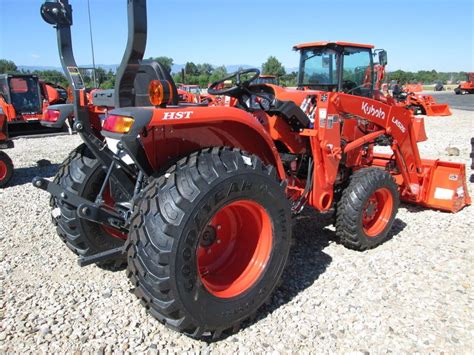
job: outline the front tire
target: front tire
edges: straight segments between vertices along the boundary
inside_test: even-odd
[[[258,157],[247,155],[237,150],[213,148],[192,155],[180,161],[164,175],[151,182],[144,191],[136,205],[128,242],[128,275],[135,288],[135,293],[154,317],[167,326],[195,338],[219,338],[223,332],[230,333],[237,330],[242,322],[252,316],[271,295],[280,278],[286,263],[291,243],[291,210],[285,195],[284,185],[277,180],[275,168],[264,165]]]
[[[399,207],[399,198],[398,187],[390,174],[383,170],[375,168],[365,168],[355,172],[351,177],[348,187],[343,191],[342,196],[337,205],[336,226],[336,233],[342,244],[351,249],[362,251],[368,249],[373,248],[381,244],[387,240]]]

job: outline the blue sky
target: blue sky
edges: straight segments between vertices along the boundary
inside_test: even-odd
[[[246,64],[260,66],[268,56],[275,55],[286,67],[298,67],[298,55],[291,50],[294,44],[309,41],[334,40],[370,43],[389,52],[389,70],[401,69],[406,70],[434,69],[438,71],[474,71],[474,0],[324,0],[148,0],[148,16],[149,30],[146,56],[170,55],[178,65],[190,61],[197,63],[207,62],[216,65]],[[59,66],[55,33],[52,27],[43,22],[39,14],[40,0],[0,0],[0,57],[12,60],[18,65]],[[115,64],[121,60],[127,37],[126,0],[90,0],[96,57],[96,63]],[[77,62],[83,65],[92,63],[90,49],[86,0],[71,0],[74,12],[73,40]]]

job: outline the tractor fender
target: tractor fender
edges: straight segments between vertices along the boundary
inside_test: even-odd
[[[139,135],[149,161],[154,170],[158,171],[175,159],[181,158],[201,149],[218,146],[237,148],[258,156],[267,164],[275,166],[281,179],[287,178],[276,147],[270,135],[256,117],[245,111],[231,107],[185,106],[162,108],[125,108],[115,109],[109,112],[110,115],[127,116],[135,119],[129,133],[121,135],[103,130],[102,133],[105,137],[119,139],[126,141],[135,140]]]
[[[74,114],[74,109],[73,104],[58,104],[56,105],[52,105],[48,106],[47,110],[52,110],[61,112],[60,113],[60,115],[58,119],[54,122],[46,121],[42,119],[40,121],[41,125],[46,127],[53,128],[61,128],[65,125],[66,121],[67,118]]]

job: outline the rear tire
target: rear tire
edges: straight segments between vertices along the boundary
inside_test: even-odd
[[[14,168],[13,163],[11,159],[5,152],[1,151],[0,152],[0,188],[2,188],[6,186],[12,177]]]
[[[125,240],[113,236],[109,233],[99,224],[78,217],[76,209],[66,203],[58,204],[57,200],[53,198],[50,201],[53,212],[53,221],[57,227],[57,232],[60,238],[73,253],[79,256],[90,256],[110,249],[119,247],[124,244]],[[94,201],[105,178],[105,173],[100,164],[84,143],[73,150],[63,163],[53,181],[67,190],[90,201]],[[97,264],[98,266],[108,269],[117,269],[122,268],[126,261],[125,257],[105,261]]]
[[[356,171],[351,177],[349,185],[343,192],[337,206],[336,225],[336,233],[342,244],[351,249],[362,251],[368,249],[376,247],[386,241],[398,210],[399,204],[399,197],[398,188],[392,177],[388,172],[375,168],[367,168]]]
[[[238,330],[242,322],[252,316],[271,295],[280,278],[286,263],[291,243],[291,210],[285,195],[284,185],[277,180],[275,168],[264,165],[258,157],[247,155],[237,150],[213,148],[189,156],[181,160],[164,175],[151,182],[143,192],[136,205],[128,241],[128,275],[135,288],[135,293],[152,315],[166,326],[195,338],[219,338],[223,332],[230,334]]]

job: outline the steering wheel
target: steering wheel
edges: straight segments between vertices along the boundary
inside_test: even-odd
[[[351,80],[343,80],[343,84],[342,87],[344,92],[347,93],[351,92],[352,91],[358,87],[356,82],[355,82]]]
[[[258,78],[260,74],[260,70],[255,68],[243,70],[234,73],[226,77],[211,84],[208,89],[208,93],[212,95],[225,95],[238,98],[245,92],[248,91],[247,89],[251,82]],[[235,78],[235,86],[229,88],[219,89],[217,88],[226,83],[224,82]],[[250,79],[241,82],[241,76],[250,73],[255,73]]]

